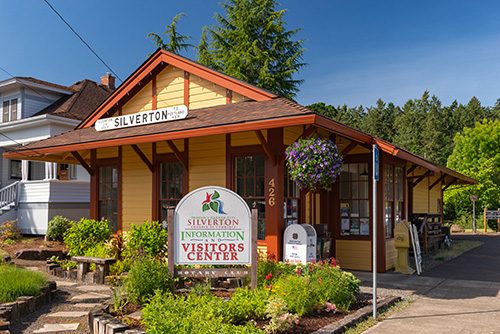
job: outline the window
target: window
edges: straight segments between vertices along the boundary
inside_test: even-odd
[[[403,197],[404,188],[403,187],[403,169],[404,168],[387,164],[385,166],[384,187],[385,209],[385,233],[386,237],[392,237],[394,226],[402,219]]]
[[[290,179],[289,174],[288,168],[285,168],[284,187],[284,228],[286,229],[289,225],[294,224],[298,224],[298,214],[300,191],[298,185]]]
[[[21,179],[22,177],[22,164],[21,160],[10,160],[10,178],[13,179]]]
[[[107,220],[110,226],[112,232],[116,233],[118,228],[118,167],[114,166],[108,166],[99,168],[99,202],[98,204],[99,216],[101,220]]]
[[[341,173],[339,182],[340,194],[340,203],[341,225],[340,234],[344,236],[362,236],[369,235],[369,220],[370,216],[369,197],[369,184],[368,163],[350,163],[345,164]]]
[[[2,119],[3,122],[9,122],[7,121],[17,120],[17,112],[18,108],[17,103],[17,97],[16,99],[8,100],[3,102],[3,106]]]
[[[258,209],[258,240],[265,240],[265,196],[264,173],[264,156],[244,156],[244,157],[235,157],[235,192],[241,196],[246,202],[250,209]]]
[[[183,167],[181,163],[177,162],[175,163],[162,163],[160,166],[160,176],[159,185],[160,189],[159,194],[160,221],[166,221],[168,213],[168,209],[174,209],[183,196]]]

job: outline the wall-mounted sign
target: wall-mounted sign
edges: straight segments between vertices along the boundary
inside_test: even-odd
[[[175,210],[174,219],[174,264],[207,265],[222,265],[251,264],[251,215],[248,205],[239,195],[225,188],[213,186],[196,189],[188,194],[180,201]]]
[[[187,117],[188,113],[188,108],[184,105],[183,105],[155,110],[136,113],[132,114],[106,118],[97,120],[95,124],[95,129],[98,131],[103,131],[116,129],[150,124],[183,119]]]

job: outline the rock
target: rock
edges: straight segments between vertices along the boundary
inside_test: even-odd
[[[451,232],[454,233],[459,233],[464,232],[464,229],[460,226],[456,224],[452,224],[454,225],[451,225]]]
[[[39,249],[25,249],[15,253],[15,258],[17,259],[30,260],[45,260],[52,257],[53,256],[57,256],[61,259],[65,257],[67,254],[67,252],[61,250]]]

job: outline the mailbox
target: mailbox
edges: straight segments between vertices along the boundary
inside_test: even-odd
[[[311,262],[316,260],[317,235],[315,230],[310,224],[292,224],[287,227],[284,233],[284,261],[291,263],[304,263]]]
[[[414,270],[409,267],[409,258],[410,236],[410,232],[411,224],[406,221],[400,221],[394,229],[394,245],[397,250],[397,254],[396,265],[395,271],[405,274],[413,274]]]

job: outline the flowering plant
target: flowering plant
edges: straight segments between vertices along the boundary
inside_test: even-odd
[[[296,142],[288,147],[285,152],[287,165],[289,169],[290,178],[298,184],[302,188],[313,190],[320,188],[331,190],[331,185],[335,182],[343,167],[343,163],[342,158],[338,151],[336,146],[332,141],[318,138],[310,138],[306,139],[300,139]]]

